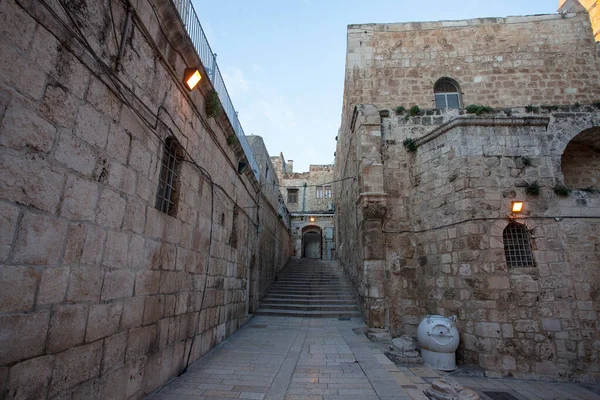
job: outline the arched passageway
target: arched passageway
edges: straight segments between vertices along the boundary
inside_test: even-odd
[[[322,259],[322,252],[321,248],[322,242],[322,237],[321,228],[314,226],[308,226],[303,228],[302,241],[302,258],[318,259]]]
[[[600,190],[600,127],[595,127],[583,131],[573,138],[568,144],[561,158],[561,167],[564,178],[564,183],[568,188],[581,190],[590,189]]]

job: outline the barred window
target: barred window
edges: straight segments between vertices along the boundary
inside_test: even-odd
[[[324,198],[331,198],[332,196],[332,187],[330,186],[324,186]]]
[[[179,176],[181,168],[181,162],[183,159],[183,149],[175,137],[170,137],[165,140],[162,161],[156,203],[156,208],[161,211],[171,216],[176,216],[179,197],[180,183]]]
[[[316,198],[322,198],[324,197],[323,188],[322,186],[316,188]]]
[[[505,227],[503,234],[504,249],[506,260],[508,267],[530,267],[534,266],[533,255],[532,250],[530,233],[524,225],[514,222],[512,222]]]

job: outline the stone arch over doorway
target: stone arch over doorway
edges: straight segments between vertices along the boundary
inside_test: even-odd
[[[314,225],[310,225],[302,228],[302,258],[318,259],[322,259],[322,229],[318,226]]]
[[[561,170],[564,178],[564,182],[567,187],[571,189],[582,190],[589,189],[600,190],[600,127],[594,127],[582,131],[569,141],[561,157]]]

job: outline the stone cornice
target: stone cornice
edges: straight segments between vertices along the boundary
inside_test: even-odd
[[[510,126],[514,127],[525,126],[536,126],[547,127],[550,121],[549,117],[471,117],[462,116],[454,119],[441,126],[424,136],[415,140],[417,147],[427,143],[436,138],[455,128],[470,126],[492,127],[501,126]]]

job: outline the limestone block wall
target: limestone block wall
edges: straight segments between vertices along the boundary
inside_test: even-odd
[[[309,165],[309,172],[297,173],[286,173],[282,175],[280,190],[286,204],[290,212],[329,211],[329,205],[334,203],[333,192],[333,174],[334,167],[331,165]],[[298,189],[296,203],[290,203],[288,200],[288,189]],[[324,186],[331,186],[331,197],[325,197]],[[319,187],[323,192],[322,197],[317,197],[317,191]]]
[[[477,117],[467,118],[468,125],[459,126],[460,117],[441,128],[431,129],[427,121],[428,134],[419,137],[418,121],[396,117],[382,119],[386,141],[382,147],[385,179],[388,194],[386,219],[383,230],[386,235],[386,291],[390,300],[390,327],[392,331],[414,333],[421,318],[426,314],[457,315],[461,339],[458,358],[464,363],[477,365],[491,374],[530,377],[554,377],[598,381],[598,330],[599,240],[594,233],[600,226],[600,198],[597,192],[575,190],[567,197],[560,197],[553,189],[564,182],[561,167],[561,154],[578,134],[598,124],[600,116],[593,107],[565,107],[556,112],[532,115],[517,109],[488,118],[479,116],[478,126],[472,125]],[[526,200],[526,213],[515,218],[531,232],[535,268],[507,268],[502,237],[512,200]],[[401,143],[407,137],[415,137],[420,147],[413,153],[408,153]],[[537,196],[526,194],[526,185],[538,182],[542,192]],[[529,118],[522,127],[517,126],[521,117]]]
[[[190,93],[180,84],[185,66],[202,66],[183,30],[170,0],[142,1],[134,4],[131,30],[125,39],[125,49],[118,73],[115,66],[126,14],[123,3],[111,1],[112,10],[96,0],[61,4],[52,0],[34,2],[3,0],[0,7],[0,179],[0,398],[140,398],[151,392],[238,329],[247,321],[251,295],[256,303],[256,292],[267,286],[289,255],[289,234],[276,214],[277,205],[257,197],[261,186],[250,171],[239,176],[237,168],[241,148],[227,145],[227,137],[234,133],[226,117],[208,118],[203,107],[210,86],[204,70],[200,89]],[[185,153],[178,175],[178,207],[169,216],[155,208],[165,138],[175,136]],[[268,260],[258,259],[259,247],[268,243],[274,255]]]
[[[559,4],[558,8],[560,12],[569,12],[578,11],[582,10],[578,7],[582,7],[589,13],[592,26],[593,30],[596,41],[599,41],[600,37],[600,9],[596,0],[559,0]]]
[[[383,24],[357,24],[348,26],[348,35],[342,130],[345,130],[355,104],[373,104],[380,108],[394,109],[399,106],[429,108],[435,107],[433,87],[437,80],[443,77],[453,78],[460,85],[463,105],[480,104],[496,107],[508,107],[529,105],[590,103],[596,100],[599,87],[598,57],[589,15],[585,11],[571,14],[477,19],[458,21],[420,22]]]

